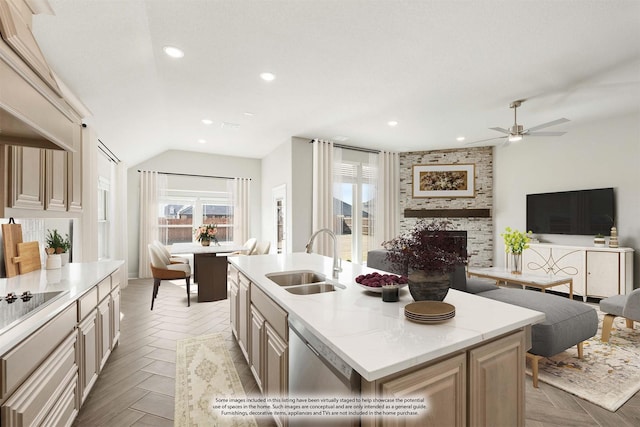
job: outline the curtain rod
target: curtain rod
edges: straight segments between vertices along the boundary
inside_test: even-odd
[[[98,140],[98,147],[109,159],[111,161],[117,164],[121,162],[121,161],[99,138]]]
[[[169,175],[181,176],[196,177],[211,178],[222,179],[226,179],[230,180],[235,179],[235,177],[217,176],[210,175],[196,174],[177,173],[156,171],[158,174]],[[141,172],[140,168],[136,171]],[[252,180],[251,178],[247,178],[247,179]]]
[[[337,143],[333,143],[333,146],[337,148],[347,149],[351,150],[364,152],[369,153],[379,154],[380,150],[371,149],[346,145]],[[311,139],[308,143],[313,143],[315,139]]]

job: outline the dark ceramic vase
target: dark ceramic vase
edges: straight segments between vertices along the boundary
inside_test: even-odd
[[[414,270],[409,272],[408,277],[408,286],[410,293],[415,301],[422,301],[426,300],[433,301],[443,301],[447,294],[451,284],[451,275],[448,273],[434,272],[427,272],[419,270]]]

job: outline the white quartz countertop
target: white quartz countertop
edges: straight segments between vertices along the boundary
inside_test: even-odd
[[[296,253],[290,254],[230,257],[229,261],[288,312],[290,317],[299,321],[369,382],[385,376],[466,348],[528,325],[543,321],[545,317],[543,313],[450,289],[445,301],[456,307],[456,314],[454,318],[439,324],[419,324],[407,320],[404,315],[404,306],[414,301],[406,288],[400,290],[400,301],[395,303],[382,302],[380,294],[366,291],[355,283],[355,277],[377,270],[346,262],[342,263],[343,270],[336,281],[346,287],[332,292],[308,295],[291,294],[270,280],[264,275],[275,272],[302,270],[311,270],[323,273],[329,279],[332,275],[332,259],[315,254]]]
[[[11,292],[15,292],[18,296],[25,291],[29,291],[34,294],[39,293],[61,291],[66,292],[48,304],[41,306],[20,323],[3,332],[0,336],[0,356],[6,352],[62,311],[86,292],[114,272],[123,265],[124,261],[100,261],[102,262],[70,263],[59,269],[48,270],[43,269],[9,278],[0,278],[0,295],[4,296]],[[7,304],[4,300],[0,304]]]

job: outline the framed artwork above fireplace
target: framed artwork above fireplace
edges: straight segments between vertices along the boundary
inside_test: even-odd
[[[475,197],[475,164],[431,164],[427,165],[413,165],[412,175],[413,179],[412,190],[412,197],[417,198],[440,197],[444,198],[467,197]]]

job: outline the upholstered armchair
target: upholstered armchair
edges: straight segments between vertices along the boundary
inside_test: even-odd
[[[602,330],[602,342],[608,342],[614,318],[618,316],[626,318],[626,325],[629,329],[634,327],[634,321],[640,321],[640,289],[636,289],[628,295],[617,295],[600,300],[600,310],[605,313]]]

